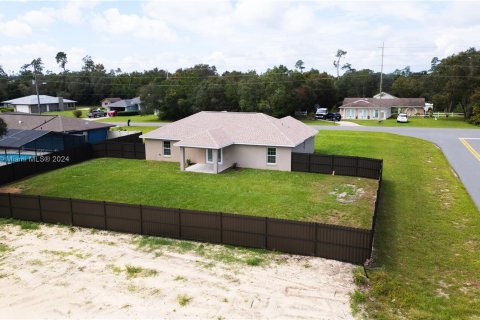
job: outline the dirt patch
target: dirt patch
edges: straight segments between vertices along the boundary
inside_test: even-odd
[[[233,249],[222,246],[158,238],[148,238],[132,235],[78,228],[42,225],[36,230],[21,230],[19,226],[7,224],[0,227],[0,243],[9,244],[1,254],[0,287],[9,294],[0,295],[0,309],[4,318],[141,318],[186,319],[353,319],[350,310],[349,296],[355,287],[352,277],[353,265],[315,257],[307,257],[265,252],[257,252],[266,263],[242,258],[246,250]]]
[[[21,193],[22,191],[22,189],[17,187],[0,187],[0,193],[13,193],[11,194]]]
[[[337,201],[341,203],[351,203],[355,202],[358,198],[362,197],[365,192],[364,188],[359,188],[355,185],[351,184],[344,184],[334,189],[334,191],[328,193],[331,195],[335,196]]]

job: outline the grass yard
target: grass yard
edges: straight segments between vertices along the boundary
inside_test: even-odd
[[[111,130],[116,131],[120,130],[125,131],[140,131],[144,134],[145,134],[158,128],[160,128],[156,126],[123,126],[119,127],[115,127],[111,128]]]
[[[384,120],[380,123],[375,120],[347,120],[361,125],[368,126],[400,127],[420,127],[443,128],[480,128],[465,121],[463,117],[440,117],[436,120],[433,118],[408,118],[408,123],[397,123],[396,119],[390,119]]]
[[[178,163],[171,163],[123,159],[102,158],[86,162],[37,176],[27,180],[15,183],[9,186],[21,189],[22,193],[130,203],[176,208],[193,209],[270,217],[337,224],[355,227],[370,228],[377,183],[377,181],[369,179],[316,174],[247,169],[230,170],[218,175],[184,172],[180,172]]]
[[[62,111],[46,112],[41,114],[48,115],[58,115],[66,117],[74,117],[73,112],[73,110],[68,110],[64,111]],[[81,107],[77,107],[76,110],[81,110],[82,112],[82,114],[80,118],[87,118],[90,108],[91,107],[87,107],[83,106]]]
[[[298,119],[305,124],[309,125],[324,126],[338,126],[338,123],[332,121],[322,120],[308,120],[306,119],[302,120]]]
[[[418,139],[385,133],[330,131],[321,131],[321,139],[316,139],[316,151],[324,153],[350,155],[379,158],[384,158],[384,174],[375,243],[375,269],[369,272],[370,279],[369,286],[361,288],[367,297],[366,307],[370,319],[480,319],[480,213],[459,180],[454,175],[447,161],[439,149],[429,142]]]
[[[129,118],[132,122],[166,122],[168,121],[159,120],[157,116],[153,114],[149,114],[147,115],[139,115],[125,116],[121,116],[102,118],[95,121],[102,122],[127,122]]]

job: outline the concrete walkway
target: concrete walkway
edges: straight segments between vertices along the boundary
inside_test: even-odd
[[[480,129],[463,129],[441,128],[422,128],[382,127],[374,127],[362,126],[354,127],[336,126],[332,127],[316,126],[314,127],[319,130],[346,130],[357,131],[380,132],[392,133],[401,135],[414,137],[430,141],[437,145],[443,152],[452,167],[460,178],[476,205],[480,210],[480,161],[475,153],[480,154]],[[463,143],[459,138],[464,138],[470,148]]]

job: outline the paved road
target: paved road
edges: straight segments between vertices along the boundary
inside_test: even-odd
[[[439,146],[471,196],[476,205],[480,210],[480,159],[478,158],[480,154],[480,129],[461,129],[439,128],[422,128],[380,127],[369,127],[365,126],[355,127],[343,127],[338,126],[332,127],[319,126],[315,129],[322,130],[340,130],[363,131],[371,131],[393,133],[402,135],[415,137],[430,141]],[[470,147],[471,151],[459,140],[463,137]]]
[[[352,126],[313,126],[317,129],[322,130],[342,130],[380,132],[394,133],[402,135],[415,137],[430,141],[439,146],[471,196],[476,205],[480,210],[480,129],[462,129],[440,128],[421,128],[383,127]],[[135,122],[131,122],[130,126],[161,126],[168,123],[153,122],[145,123]],[[473,151],[470,150],[459,138],[467,138],[465,140]],[[121,126],[126,126],[126,123],[115,123],[110,123]]]

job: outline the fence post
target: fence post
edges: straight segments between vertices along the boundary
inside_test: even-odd
[[[358,176],[358,171],[359,167],[358,169],[359,163],[358,165],[359,161],[359,157],[356,157],[356,161],[355,174],[357,178]]]
[[[220,243],[224,244],[223,243],[223,214],[224,213],[220,212]]]
[[[73,209],[73,202],[72,198],[69,198],[70,208],[70,222],[73,227],[74,224]]]
[[[308,171],[310,174],[311,170],[311,156],[313,155],[309,154],[308,155]]]
[[[140,205],[140,233],[143,235],[144,234],[143,229],[143,207],[144,206]]]
[[[39,209],[40,221],[43,222],[42,206],[41,205],[41,197],[42,196],[38,195],[38,203]]]
[[[10,218],[13,218],[13,208],[11,198],[11,193],[8,193],[9,206],[10,212]]]
[[[181,220],[181,210],[182,209],[178,208],[178,229],[179,239],[182,239]]]
[[[124,158],[125,158],[124,153],[124,143],[122,143],[120,144],[121,148],[121,157]]]
[[[136,143],[134,141],[133,146],[134,159],[137,159]]]
[[[317,253],[317,243],[318,227],[318,223],[314,223],[315,230],[314,231],[314,256],[318,256]]]
[[[265,249],[268,249],[268,221],[269,221],[268,217],[265,217],[265,231],[264,229],[265,235]]]
[[[334,160],[335,156],[333,154],[331,157],[331,172],[332,174],[335,170],[333,169],[335,169],[334,164]]]
[[[107,220],[106,207],[106,203],[107,202],[103,201],[104,213],[104,220],[105,230],[108,230],[107,225]]]
[[[108,157],[108,153],[107,142],[105,142],[103,143],[105,148],[104,147],[105,151],[104,149],[105,155],[104,157]]]

